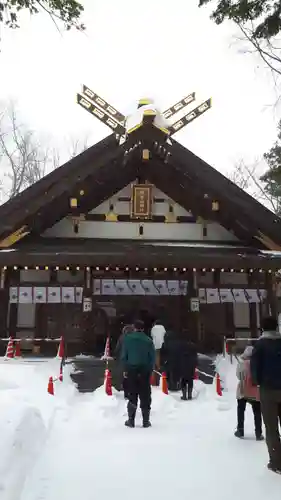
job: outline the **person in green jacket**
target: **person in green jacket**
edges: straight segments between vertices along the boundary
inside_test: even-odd
[[[122,348],[121,359],[124,370],[124,374],[127,378],[129,399],[128,406],[128,419],[125,423],[126,426],[133,428],[135,425],[135,418],[138,402],[140,398],[140,404],[143,420],[143,427],[150,427],[151,392],[150,379],[155,363],[155,349],[152,339],[145,334],[144,329],[144,323],[140,320],[134,321],[134,331],[124,337]]]

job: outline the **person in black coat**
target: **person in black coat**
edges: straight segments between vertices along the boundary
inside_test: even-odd
[[[263,318],[262,325],[263,335],[256,341],[251,359],[251,372],[253,384],[258,386],[260,390],[260,400],[262,413],[266,430],[266,439],[268,450],[270,460],[267,467],[274,472],[281,474],[281,443],[279,433],[278,422],[281,416],[281,336],[278,330],[278,322],[274,317]]]
[[[126,325],[123,327],[121,335],[120,335],[115,348],[115,359],[117,359],[120,363],[120,367],[122,370],[122,385],[124,393],[124,398],[127,399],[129,398],[128,383],[127,379],[128,378],[124,377],[122,364],[121,363],[121,355],[125,336],[129,334],[134,331],[134,326],[129,324],[130,325]]]
[[[169,386],[171,390],[176,389],[180,383],[182,393],[182,400],[191,400],[192,396],[194,375],[198,362],[198,353],[195,345],[188,337],[188,333],[184,332],[177,334],[167,333],[165,339],[163,349],[163,354],[168,374]]]

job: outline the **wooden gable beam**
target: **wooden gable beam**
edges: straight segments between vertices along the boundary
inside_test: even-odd
[[[108,165],[102,169],[101,176],[98,185],[95,179],[90,177],[86,179],[85,185],[89,187],[84,188],[84,195],[78,199],[77,214],[85,214],[90,210],[95,208],[126,186],[136,178],[136,170],[133,162],[129,162],[124,165],[121,165],[116,162]],[[50,210],[46,210],[36,221],[32,228],[31,234],[39,236],[46,230],[54,225],[67,216],[72,216],[69,203],[70,197],[68,194],[61,202],[61,206],[60,210],[55,212],[53,216],[50,216]]]
[[[117,143],[115,135],[112,134],[90,148],[89,148],[48,174],[31,186],[30,186],[16,196],[0,206],[0,234],[3,223],[7,218],[18,217],[18,213],[20,212],[37,197],[41,197],[46,192],[59,183],[68,181],[73,176],[79,176],[79,171],[84,164],[91,162],[94,168],[95,161],[109,149],[111,150]]]
[[[174,162],[179,165],[183,172],[187,172],[196,178],[203,187],[213,193],[214,197],[224,201],[233,211],[240,220],[242,225],[246,223],[249,230],[255,231],[255,238],[259,240],[259,233],[262,232],[277,245],[281,244],[281,219],[244,191],[219,172],[178,143],[171,138],[172,144],[171,149]]]
[[[235,236],[249,245],[257,247],[257,242],[247,230],[238,224],[234,217],[225,216],[223,212],[212,212],[210,204],[211,200],[204,199],[204,193],[199,193],[191,180],[184,179],[177,169],[171,164],[167,165],[154,157],[147,169],[147,175],[150,182],[152,182],[175,201],[187,210],[191,210],[193,214],[199,217],[219,223],[228,230],[232,230]]]
[[[38,219],[44,211],[44,207],[48,212],[50,207],[55,207],[56,200],[65,199],[70,196],[75,188],[75,185],[83,183],[89,176],[93,175],[93,169],[96,176],[96,183],[98,180],[99,171],[101,171],[105,164],[113,164],[114,160],[122,160],[124,156],[124,148],[117,145],[100,157],[96,162],[94,168],[91,162],[83,166],[77,174],[76,176],[69,180],[68,186],[63,181],[53,186],[49,191],[45,192],[43,197],[37,197],[30,203],[26,209],[22,208],[21,212],[18,213],[17,218],[13,213],[13,220],[9,221],[10,227],[8,231],[1,235],[0,244],[0,248],[3,241],[24,225],[29,232]],[[64,210],[68,210],[69,206],[64,201]]]

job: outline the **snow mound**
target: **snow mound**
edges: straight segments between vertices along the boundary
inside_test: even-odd
[[[0,494],[1,500],[18,500],[24,484],[26,477],[34,463],[45,441],[47,434],[47,430],[40,412],[37,408],[26,405],[21,405],[17,402],[1,410],[0,419],[1,438],[0,473]]]

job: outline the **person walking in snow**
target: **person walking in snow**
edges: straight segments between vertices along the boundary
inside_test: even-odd
[[[135,330],[133,325],[125,325],[122,330],[122,332],[118,339],[115,349],[115,357],[121,364],[120,360],[122,351],[122,347],[124,340],[125,336]],[[124,393],[124,398],[128,400],[128,384],[127,377],[124,376],[123,369],[122,371],[123,377],[122,381],[122,385]]]
[[[151,330],[151,337],[153,341],[155,349],[156,355],[156,360],[155,365],[157,370],[160,370],[161,362],[161,357],[160,355],[162,346],[163,346],[165,334],[166,334],[166,330],[160,320],[156,320]]]
[[[235,432],[235,436],[239,438],[244,438],[244,429],[245,411],[247,403],[251,404],[254,416],[256,440],[260,441],[264,439],[262,433],[262,421],[259,389],[253,385],[251,375],[250,360],[253,350],[253,346],[248,346],[240,357],[237,367],[237,377],[239,381],[237,389],[237,429]]]
[[[169,387],[170,390],[177,390],[179,383],[182,391],[182,400],[191,400],[192,398],[193,387],[195,370],[198,364],[198,355],[196,347],[188,338],[188,332],[181,332],[176,334],[168,334],[166,335],[162,351],[167,368]]]
[[[150,427],[151,392],[150,379],[155,363],[155,349],[152,339],[145,334],[144,329],[144,323],[140,320],[134,321],[134,331],[124,337],[121,358],[124,369],[124,375],[127,379],[129,400],[128,403],[128,419],[125,423],[126,426],[133,428],[135,425],[135,417],[139,398],[143,421],[143,427]]]
[[[266,317],[262,322],[263,335],[256,342],[251,359],[251,370],[253,382],[259,387],[260,393],[261,408],[266,430],[266,440],[269,456],[268,468],[276,473],[281,474],[281,445],[278,422],[281,415],[281,336],[278,330],[278,323],[276,319],[272,317]]]

